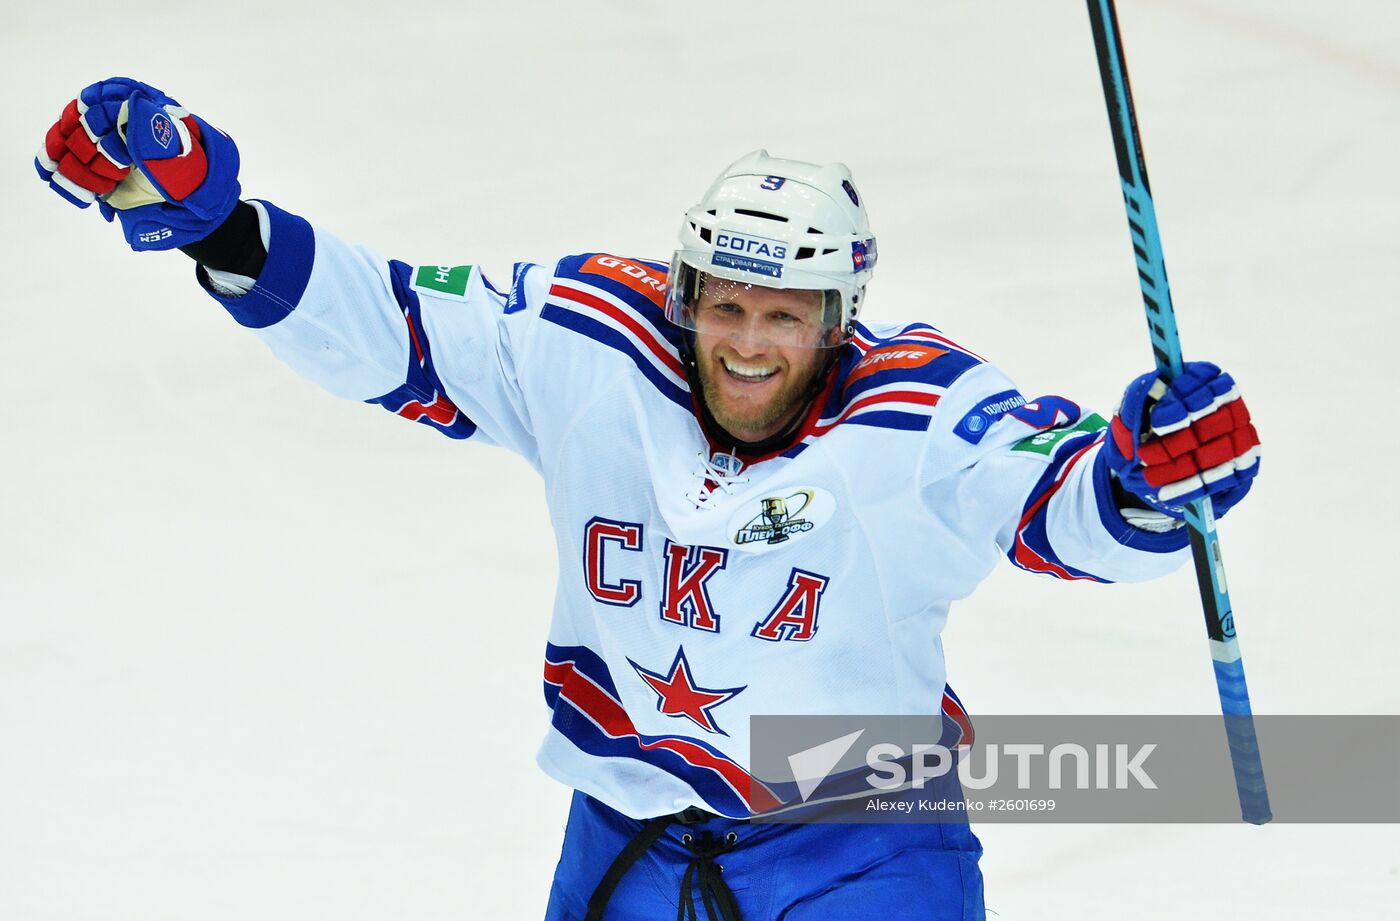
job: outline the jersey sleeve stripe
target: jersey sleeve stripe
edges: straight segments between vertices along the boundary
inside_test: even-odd
[[[423,423],[454,439],[470,438],[477,430],[475,423],[459,410],[446,393],[433,361],[431,345],[422,321],[421,301],[410,285],[411,267],[399,261],[390,261],[389,269],[392,288],[408,329],[411,351],[407,361],[404,384],[395,390],[366,402],[380,406],[409,420]]]
[[[945,719],[945,724],[950,724],[955,728],[957,736],[953,739],[941,739],[948,748],[972,745],[975,735],[972,722],[960,700],[950,685],[946,684],[941,702],[941,709]]]
[[[1014,541],[1007,555],[1016,566],[1032,572],[1047,574],[1066,580],[1089,580],[1099,582],[1110,581],[1071,567],[1057,556],[1050,544],[1047,532],[1048,509],[1051,498],[1064,486],[1070,473],[1102,439],[1102,434],[1081,436],[1066,444],[1032,490],[1017,526]]]

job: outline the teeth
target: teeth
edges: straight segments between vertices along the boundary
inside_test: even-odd
[[[768,378],[777,372],[777,367],[747,367],[737,366],[726,360],[721,359],[722,364],[733,376],[746,381],[760,381]]]

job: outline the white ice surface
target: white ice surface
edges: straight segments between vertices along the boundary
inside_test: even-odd
[[[116,72],[164,87],[240,141],[245,189],[409,262],[508,263],[589,249],[667,256],[681,213],[726,161],[762,144],[780,156],[848,161],[867,198],[882,248],[869,316],[928,319],[995,359],[1031,393],[1060,392],[1109,411],[1126,381],[1151,365],[1083,2],[448,2],[4,3],[0,41],[0,261],[0,920],[539,918],[558,851],[568,795],[532,765],[542,726],[540,656],[554,576],[541,489],[525,465],[502,452],[456,444],[376,409],[336,401],[297,379],[197,291],[184,256],[130,254],[115,228],[67,206],[34,179],[29,162],[46,128],[79,86]],[[1186,352],[1234,370],[1256,415],[1267,455],[1254,495],[1221,528],[1255,708],[1264,713],[1400,713],[1394,549],[1397,427],[1392,420],[1400,258],[1400,12],[1391,0],[1123,0],[1121,16]],[[1386,918],[1400,905],[1400,834],[1394,826],[982,826],[989,905],[1000,919]],[[952,681],[974,713],[1213,712],[1217,707],[1192,576],[1109,589],[1037,579],[1006,567],[954,613],[947,638]]]

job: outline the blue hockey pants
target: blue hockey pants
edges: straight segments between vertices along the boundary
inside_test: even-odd
[[[602,921],[667,921],[671,918],[702,921],[850,921],[854,919],[898,919],[911,921],[984,921],[982,877],[978,865],[982,846],[966,824],[787,824],[738,822],[690,809],[669,821],[632,819],[579,792],[575,793],[545,921],[585,921],[592,899],[594,916]],[[612,869],[614,887],[600,911],[596,891]],[[635,862],[617,860],[625,850]],[[628,864],[619,876],[614,864]]]

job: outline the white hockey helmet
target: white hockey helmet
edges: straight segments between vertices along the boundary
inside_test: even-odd
[[[668,280],[666,314],[674,323],[693,330],[692,310],[704,274],[738,283],[785,289],[808,289],[826,292],[824,323],[840,332],[830,344],[841,344],[849,339],[878,255],[863,204],[845,164],[820,165],[771,157],[761,148],[732,163],[709,188],[700,202],[686,212]]]

